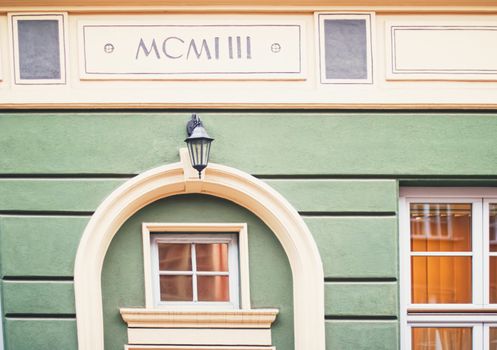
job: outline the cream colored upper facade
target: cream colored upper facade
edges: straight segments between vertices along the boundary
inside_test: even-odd
[[[491,1],[469,2],[431,2],[430,6],[422,1],[388,5],[382,1],[296,4],[285,5],[274,3],[249,5],[245,3],[207,6],[201,2],[186,6],[170,2],[150,2],[144,7],[133,2],[117,3],[111,1],[99,6],[75,1],[45,2],[42,7],[34,1],[12,3],[3,1],[0,10],[0,106],[10,108],[110,108],[114,107],[181,108],[185,107],[236,108],[495,108],[497,99],[497,49],[492,44],[497,37],[497,6]],[[115,74],[114,64],[103,62],[110,54],[83,31],[86,24],[127,27],[126,37],[139,36],[135,28],[143,24],[160,26],[166,23],[181,26],[225,26],[229,25],[260,26],[260,33],[264,33],[264,26],[299,26],[300,43],[296,45],[292,32],[280,33],[293,47],[280,62],[288,63],[290,74],[266,74],[272,68],[262,67],[261,74],[233,74],[231,69],[212,75],[209,70],[200,70],[200,74],[149,74],[161,71],[151,67],[169,63],[159,56],[142,64],[148,75],[140,74],[129,65],[118,71],[132,74]],[[16,34],[12,22],[14,18],[28,14],[61,16],[61,53],[63,78],[55,84],[43,85],[21,83],[16,75]],[[328,81],[323,78],[325,67],[323,58],[324,44],[321,18],[368,16],[368,78],[364,80],[344,80]],[[138,47],[138,42],[129,43],[128,56],[119,56],[119,62],[132,62]],[[84,67],[93,61],[104,74],[87,74]],[[151,42],[146,42],[143,48],[151,50]],[[261,56],[262,65],[271,57]],[[168,35],[159,29],[154,35]],[[95,31],[94,38],[101,36],[102,32]],[[191,60],[184,62],[186,66],[193,64]],[[293,70],[297,60],[298,70]]]

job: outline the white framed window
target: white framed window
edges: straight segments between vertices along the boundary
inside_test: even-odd
[[[497,188],[402,188],[400,200],[400,261],[402,349],[497,349],[497,329],[494,325],[497,321]]]
[[[66,84],[67,38],[66,38],[67,18],[67,13],[9,13],[9,19],[10,39],[13,55],[13,65],[14,83],[17,85],[55,85]]]
[[[246,224],[180,224],[158,223],[143,223],[143,229],[146,305],[151,308],[192,309],[250,309],[248,265],[247,230]]]
[[[154,300],[157,306],[188,306],[193,305],[220,308],[224,307],[239,308],[238,269],[238,247],[236,234],[203,234],[199,233],[187,234],[169,234],[151,233],[151,240]]]

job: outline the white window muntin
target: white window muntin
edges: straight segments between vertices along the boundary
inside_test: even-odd
[[[497,327],[497,322],[496,324],[495,318],[492,324],[492,322],[484,323],[483,326],[483,341],[484,343],[482,348],[480,349],[486,350],[490,350],[490,328],[493,327]]]
[[[483,284],[485,304],[494,305],[494,308],[497,303],[490,304],[490,257],[497,256],[497,252],[490,252],[490,204],[497,204],[497,198],[484,198],[483,201],[483,250],[484,254],[483,267],[483,272],[486,277]]]
[[[142,223],[142,236],[144,267],[144,274],[145,304],[147,309],[152,309],[157,307],[154,296],[154,293],[151,250],[151,233],[173,234],[184,233],[209,233],[213,234],[228,233],[236,233],[238,240],[238,257],[239,273],[238,277],[239,285],[239,308],[245,310],[251,310],[249,271],[248,240],[248,228],[246,223],[152,223]],[[188,305],[184,304],[180,309],[199,308],[198,306],[192,304]],[[171,305],[163,306],[162,304],[161,308],[178,308]]]
[[[496,304],[489,304],[489,257],[495,254],[490,255],[488,243],[489,229],[489,204],[497,202],[497,188],[438,188],[406,187],[400,189],[399,210],[399,231],[400,261],[400,296],[401,349],[411,349],[411,327],[459,327],[467,325],[473,326],[473,349],[480,349],[489,350],[489,327],[497,327],[495,314],[487,312],[496,309]],[[473,293],[479,288],[480,299],[485,301],[481,304],[411,304],[410,241],[410,203],[420,202],[443,203],[461,203],[461,199],[479,203],[478,216],[475,216],[475,208],[473,204],[472,237],[472,250],[475,251],[474,236],[478,235],[480,237],[477,243],[480,250],[480,275],[477,276],[480,284],[475,286],[475,275],[473,275]],[[420,312],[422,309],[431,309],[435,312]],[[474,261],[472,274],[474,274]],[[480,230],[475,232],[475,227]],[[454,310],[461,310],[455,313]]]
[[[68,41],[66,36],[67,20],[67,13],[9,13],[10,45],[13,51],[12,57],[13,71],[13,80],[16,85],[62,85],[67,83],[67,74],[66,69]],[[59,48],[59,60],[60,78],[58,79],[24,79],[21,77],[20,66],[19,43],[18,26],[18,20],[28,20],[32,21],[41,20],[53,20],[58,22]]]
[[[193,233],[191,234],[151,233],[151,251],[153,275],[153,281],[154,299],[157,306],[164,306],[179,307],[190,306],[212,308],[239,308],[238,253],[238,247],[236,234],[228,234],[224,233],[214,234]],[[174,271],[168,272],[159,270],[159,266],[158,245],[161,243],[188,243],[192,245],[206,243],[223,243],[228,244],[228,272],[201,272],[196,270],[196,262],[195,249],[192,249],[192,271]],[[160,301],[160,288],[159,279],[160,275],[187,275],[192,276],[193,286],[193,302],[184,301],[180,302],[164,301]],[[230,302],[202,302],[198,301],[197,292],[197,276],[212,276],[214,275],[218,276],[222,275],[229,276],[229,286]]]
[[[400,271],[409,271],[409,276],[404,282],[405,290],[408,294],[407,305],[409,309],[451,309],[455,308],[462,309],[469,309],[483,305],[483,294],[481,290],[483,273],[482,250],[482,239],[481,235],[482,229],[482,221],[475,218],[482,216],[482,202],[481,198],[473,198],[455,197],[445,198],[423,197],[415,197],[413,198],[406,198],[405,205],[406,215],[402,224],[401,221],[401,230],[404,226],[404,232],[401,232],[401,238],[405,238],[403,244],[404,250],[402,253],[405,267]],[[411,252],[410,225],[410,203],[467,203],[472,204],[472,250],[468,252]],[[411,274],[411,256],[472,256],[472,297],[473,303],[463,304],[428,304],[412,303]]]

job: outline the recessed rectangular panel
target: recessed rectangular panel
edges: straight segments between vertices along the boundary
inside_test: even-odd
[[[187,328],[128,328],[128,344],[154,344],[167,345],[171,344],[180,345],[190,345],[194,344],[211,345],[262,345],[271,346],[271,329],[233,329],[211,328],[212,329]]]
[[[497,49],[495,45],[497,38],[497,26],[495,22],[486,24],[485,22],[467,21],[461,19],[457,21],[435,23],[429,25],[425,23],[401,22],[387,22],[387,79],[394,80],[497,80]]]
[[[60,43],[59,32],[59,21],[55,20],[18,20],[17,22],[19,53],[19,67],[21,79],[61,79],[60,55],[59,48]]]
[[[366,20],[351,20],[343,19],[341,20],[324,20],[325,48],[324,46],[325,54],[326,79],[367,79],[367,45]]]
[[[321,79],[321,83],[372,83],[372,33],[371,20],[372,14],[318,14],[319,32],[319,40]]]
[[[80,73],[81,79],[139,79],[143,80],[198,79],[234,80],[241,79],[266,79],[270,80],[289,79],[301,80],[305,78],[304,69],[304,55],[305,23],[301,21],[268,21],[240,19],[235,20],[227,17],[215,18],[208,22],[192,19],[186,21],[177,18],[162,19],[155,18],[147,21],[135,20],[126,22],[104,21],[79,22],[80,56],[81,60]]]
[[[14,80],[16,85],[31,84],[65,84],[66,80],[65,71],[65,51],[64,14],[58,14],[54,15],[48,14],[10,14],[11,40],[14,62]]]

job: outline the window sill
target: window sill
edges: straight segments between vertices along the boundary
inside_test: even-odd
[[[127,323],[129,328],[183,328],[187,327],[192,328],[271,328],[271,324],[274,322],[279,311],[277,309],[223,310],[188,310],[186,311],[174,310],[135,308],[121,308],[120,310],[123,320]]]
[[[233,346],[240,350],[254,350],[259,349],[274,350],[271,340],[271,327],[279,311],[275,309],[219,310],[175,310],[132,308],[121,308],[120,310],[123,320],[128,324],[128,345],[124,349],[131,350],[143,349],[143,345],[156,346],[152,349],[168,349],[172,346],[178,346],[172,349],[229,349]]]

